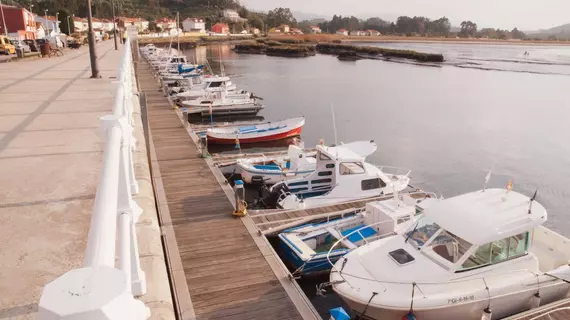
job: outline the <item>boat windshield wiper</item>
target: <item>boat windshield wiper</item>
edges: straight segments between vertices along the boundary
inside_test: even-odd
[[[407,243],[408,239],[414,234],[419,224],[419,220],[415,225],[413,229],[407,236],[405,240],[405,243]]]

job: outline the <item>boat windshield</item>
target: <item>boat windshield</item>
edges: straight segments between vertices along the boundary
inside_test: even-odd
[[[407,240],[413,243],[418,248],[424,245],[441,227],[426,216],[424,216],[408,231],[407,231],[405,235]]]

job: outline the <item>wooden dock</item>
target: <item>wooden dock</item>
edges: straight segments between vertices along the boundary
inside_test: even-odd
[[[141,92],[145,92],[147,99],[146,112],[148,121],[149,137],[154,148],[157,170],[153,170],[153,180],[159,180],[162,186],[156,186],[164,192],[164,199],[158,203],[161,212],[167,212],[169,216],[162,216],[163,230],[172,228],[177,246],[167,257],[178,251],[183,271],[183,277],[177,276],[171,262],[171,280],[175,288],[174,296],[184,300],[184,292],[180,293],[180,288],[188,288],[190,301],[177,301],[182,314],[179,319],[192,319],[192,308],[196,319],[319,319],[313,314],[309,315],[298,303],[298,297],[292,296],[268,261],[267,252],[262,253],[244,222],[231,216],[234,208],[207,162],[199,156],[195,145],[161,90],[157,90],[157,83],[146,62],[140,61],[137,72]],[[178,282],[185,281],[185,285]]]

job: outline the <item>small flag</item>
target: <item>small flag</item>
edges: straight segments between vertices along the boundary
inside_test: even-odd
[[[512,191],[513,187],[513,183],[511,180],[507,183],[506,190],[507,188],[507,192],[508,192]]]
[[[319,145],[324,146],[324,139],[320,139],[319,141]]]

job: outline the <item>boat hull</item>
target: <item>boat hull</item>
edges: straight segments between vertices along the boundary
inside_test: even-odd
[[[450,299],[447,304],[437,308],[423,309],[414,304],[414,314],[417,319],[426,320],[453,320],[457,319],[466,320],[481,320],[482,312],[488,305],[489,301],[486,299],[482,299],[471,302],[463,303],[454,303],[456,300]],[[530,309],[532,297],[536,292],[536,288],[531,288],[522,292],[518,291],[511,294],[502,295],[499,297],[491,298],[492,319],[499,319],[523,312]],[[392,309],[371,304],[367,308],[365,303],[356,302],[344,296],[335,289],[335,290],[348,305],[354,313],[361,315],[366,307],[366,319],[383,320],[401,320],[409,311],[409,309]],[[551,303],[568,297],[569,284],[564,283],[557,284],[540,288],[541,301],[541,305]]]
[[[266,184],[275,184],[289,179],[293,179],[305,177],[315,170],[294,172],[288,174],[280,170],[257,170],[253,168],[247,167],[249,168],[243,167],[238,165],[242,178],[245,183],[252,183],[252,178],[258,176],[262,177]],[[241,138],[240,141],[241,144]]]
[[[301,135],[302,127],[298,127],[285,132],[274,134],[262,136],[250,137],[239,137],[239,143],[241,144],[250,143],[265,142],[286,139]],[[208,134],[208,144],[236,144],[236,138],[222,138],[213,136]]]
[[[286,243],[287,240],[281,236],[279,238],[281,252],[286,263],[296,270],[296,274],[306,275],[328,271],[331,269],[331,265],[327,259],[326,254],[318,255],[322,257],[313,258],[308,261],[303,260],[295,251],[290,244]],[[344,252],[332,253],[330,257],[330,262],[335,263],[344,255],[348,252]]]

